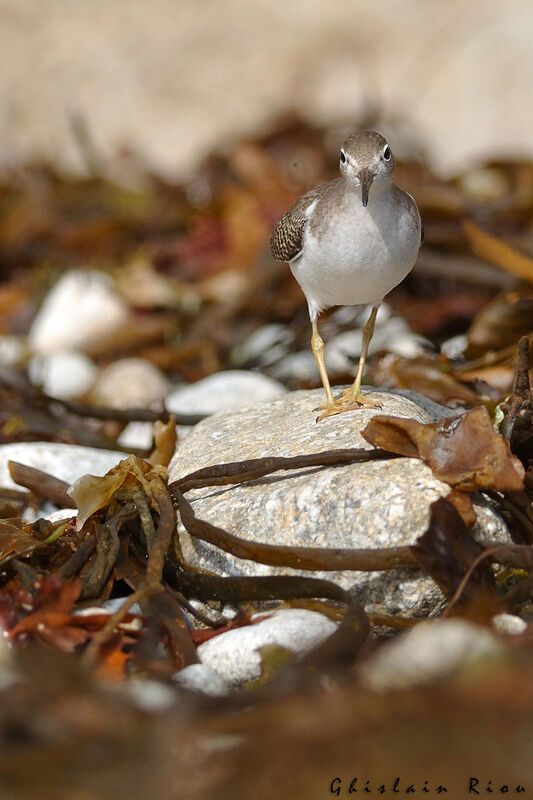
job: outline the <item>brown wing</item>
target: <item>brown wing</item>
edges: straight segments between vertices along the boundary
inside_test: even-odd
[[[274,259],[287,262],[295,258],[302,251],[305,227],[307,222],[306,211],[310,204],[321,194],[322,186],[317,186],[307,192],[298,199],[281,218],[275,227],[270,238],[270,251]]]

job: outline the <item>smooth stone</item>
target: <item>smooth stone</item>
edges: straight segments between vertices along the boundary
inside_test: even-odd
[[[231,363],[238,366],[252,364],[262,367],[274,363],[287,354],[288,350],[294,339],[294,335],[288,327],[279,323],[272,323],[262,326],[249,335],[244,341],[233,348],[230,359]]]
[[[369,316],[369,310],[367,306],[345,307],[335,310],[328,321],[350,328],[327,338],[325,356],[328,369],[341,375],[355,369],[362,349],[363,327]],[[395,315],[386,303],[381,303],[377,313],[374,331],[368,350],[369,357],[385,349],[391,352],[408,357],[413,357],[423,352],[426,339],[410,330],[404,319]]]
[[[220,674],[214,669],[202,663],[188,665],[175,674],[174,681],[180,688],[196,692],[200,692],[209,696],[225,696],[230,692],[229,687]]]
[[[483,661],[499,658],[505,650],[494,634],[482,627],[462,619],[429,620],[418,624],[409,633],[400,634],[392,640],[384,644],[360,666],[359,673],[363,682],[372,689],[379,691],[386,691],[405,688],[431,682],[435,680],[444,678]]]
[[[391,316],[380,325],[376,324],[375,331],[369,346],[369,356],[386,349],[390,352],[408,358],[413,358],[425,352],[428,340],[418,334],[412,332],[404,320],[399,317]],[[354,370],[361,353],[363,333],[361,327],[335,335],[328,343],[326,349],[326,362],[329,369],[330,365],[339,372]]]
[[[476,165],[462,174],[458,181],[460,187],[469,197],[477,203],[492,204],[509,193],[510,189],[509,181],[501,169],[494,167],[485,167]]]
[[[403,397],[412,401],[423,410],[432,421],[438,421],[462,413],[465,409],[456,407],[451,409],[435,401],[430,398],[408,389],[395,389],[393,392],[396,397]],[[379,413],[386,413],[385,410]]]
[[[149,713],[158,714],[167,711],[175,706],[176,702],[176,698],[175,693],[171,687],[161,682],[149,679],[143,678],[134,679],[127,682],[125,688],[127,692],[138,707],[144,711]]]
[[[322,334],[326,345],[325,358],[330,380],[338,376],[355,373],[362,346],[363,327],[369,316],[368,306],[344,306],[333,311],[322,325]],[[280,380],[291,382],[296,381],[316,381],[319,377],[316,362],[310,348],[294,353],[286,353],[287,348],[282,346],[281,331],[278,335],[279,344],[272,343],[271,353],[266,349],[270,341],[266,335],[273,326],[265,326],[250,337],[253,344],[256,335],[260,345],[264,337],[266,353],[262,356],[256,355],[258,365],[268,367],[269,374]],[[369,348],[369,355],[373,355],[385,349],[398,355],[411,358],[423,353],[429,343],[424,337],[411,331],[406,323],[401,317],[395,316],[387,304],[383,302],[378,310],[374,332]],[[247,341],[236,350],[246,346]],[[272,330],[273,340],[276,331]]]
[[[415,458],[399,458],[336,466],[283,471],[245,484],[192,490],[187,495],[197,516],[244,539],[272,544],[321,548],[378,548],[411,545],[427,529],[431,503],[449,493],[449,486],[436,479],[428,466]],[[360,433],[373,416],[383,413],[409,417],[424,423],[451,415],[450,410],[412,392],[370,391],[371,397],[380,403],[382,408],[363,408],[315,422],[318,407],[324,400],[323,390],[292,392],[279,400],[237,412],[217,414],[197,425],[178,448],[169,468],[169,481],[175,480],[193,471],[214,464],[268,456],[294,456],[346,448],[373,449]],[[437,613],[445,601],[436,584],[418,568],[368,572],[355,571],[315,572],[266,566],[250,560],[239,559],[207,543],[192,539],[179,525],[184,557],[193,565],[224,575],[302,574],[331,580],[356,593],[369,611],[379,614],[399,614],[416,617]],[[487,504],[477,503],[478,521],[474,533],[481,538],[508,540],[506,526]]]
[[[129,320],[129,311],[127,306],[115,289],[110,278],[103,273],[93,270],[74,270],[63,275],[48,293],[32,324],[28,337],[29,346],[34,352],[47,353],[66,348],[82,349],[90,344],[117,331]]]
[[[6,633],[3,629],[0,639],[0,691],[4,691],[8,689],[13,685],[20,681],[20,676],[17,669],[17,664],[14,659],[13,644],[7,641],[6,637]]]
[[[152,422],[133,421],[126,425],[118,437],[117,442],[123,449],[147,449],[151,447],[153,440],[153,426]]]
[[[92,359],[80,351],[66,349],[47,354],[36,354],[31,359],[28,368],[29,377],[32,383],[41,387],[44,392],[50,396],[66,400],[82,396],[90,390],[94,383],[98,370]]]
[[[458,334],[442,343],[440,351],[450,359],[458,359],[462,357],[468,345],[468,337],[464,334]]]
[[[71,519],[77,516],[78,510],[75,508],[61,508],[50,512],[40,513],[35,518],[42,518],[47,520],[51,522],[58,523],[67,520]]]
[[[126,599],[123,597],[105,601],[101,606],[86,607],[79,609],[75,609],[73,613],[79,616],[86,616],[86,617],[102,615],[112,616],[116,611],[120,609]],[[128,622],[123,621],[120,625],[128,630],[137,631],[141,629],[143,624],[140,618],[135,618]],[[135,602],[128,611],[128,614],[137,615],[142,615],[142,611],[139,605]]]
[[[104,611],[110,614],[113,614],[119,610],[128,598],[126,597],[115,597],[107,600],[102,603],[101,611]],[[138,603],[134,603],[130,608],[128,613],[133,614],[137,614],[141,615],[143,612],[141,607]]]
[[[491,624],[494,630],[501,634],[512,635],[519,635],[523,633],[527,630],[528,626],[527,622],[517,615],[506,613],[501,613],[494,616],[491,621]]]
[[[285,394],[287,390],[278,381],[256,372],[241,370],[229,370],[213,374],[191,385],[177,388],[170,392],[166,399],[166,408],[173,413],[188,413],[209,414],[252,406],[260,402],[272,401]]]
[[[201,663],[215,670],[229,686],[237,686],[259,677],[261,673],[261,654],[259,649],[267,645],[276,645],[290,650],[297,655],[302,656],[321,643],[336,630],[336,623],[324,615],[317,612],[304,609],[283,609],[273,612],[270,616],[256,615],[251,619],[263,619],[255,624],[233,629],[212,638],[200,645],[196,650]]]
[[[279,381],[290,382],[305,382],[318,380],[318,371],[315,359],[309,348],[286,355],[269,368],[269,374]]]
[[[5,334],[0,336],[0,363],[9,366],[16,366],[22,364],[26,359],[29,354],[26,338],[18,336]]]
[[[168,392],[168,381],[164,373],[149,361],[139,358],[126,358],[116,361],[103,370],[97,379],[92,394],[93,400],[105,406],[113,408],[147,408],[161,401]]]
[[[43,471],[70,484],[85,474],[100,476],[104,475],[126,457],[124,453],[69,444],[41,442],[19,442],[0,445],[0,487],[25,491],[24,488],[13,482],[8,469],[8,461],[14,461]],[[69,516],[69,510],[64,510],[65,517]]]

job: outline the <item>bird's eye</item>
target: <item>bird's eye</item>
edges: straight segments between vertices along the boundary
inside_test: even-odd
[[[341,150],[340,153],[340,159],[342,163],[344,163],[346,162],[346,158],[345,154],[343,150]]]
[[[383,157],[385,161],[389,161],[391,158],[392,154],[389,145],[386,145],[383,151]]]

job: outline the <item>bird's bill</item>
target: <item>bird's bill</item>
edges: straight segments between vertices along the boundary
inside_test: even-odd
[[[361,189],[362,205],[367,208],[368,202],[369,190],[374,178],[373,172],[365,168],[360,170],[359,175]]]

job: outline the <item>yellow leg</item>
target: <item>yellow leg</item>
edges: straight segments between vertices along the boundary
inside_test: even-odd
[[[361,384],[369,346],[374,330],[378,306],[373,307],[369,318],[363,329],[362,346],[356,377],[352,386],[343,394],[342,403],[366,405],[374,405],[364,399],[361,389]]]
[[[325,348],[324,343],[318,331],[317,321],[312,319],[312,327],[311,348],[316,361],[322,382],[326,395],[327,403],[326,410],[334,408],[336,405],[331,389],[324,358],[324,352]]]

